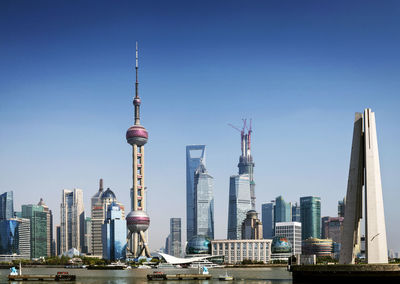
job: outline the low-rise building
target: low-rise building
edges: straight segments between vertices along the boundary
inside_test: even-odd
[[[260,261],[264,263],[269,263],[271,256],[271,246],[272,240],[268,239],[262,239],[258,240],[211,240],[211,252],[212,256],[224,256],[225,263],[231,263],[233,264],[242,262],[243,260]]]
[[[313,238],[309,238],[305,240],[304,239],[302,246],[302,253],[305,255],[316,255],[317,257],[322,256],[332,256],[333,248],[333,244],[332,239],[323,239]]]

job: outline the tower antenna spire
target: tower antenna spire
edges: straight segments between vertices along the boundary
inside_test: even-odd
[[[138,79],[138,43],[136,40],[136,60],[135,69],[136,73],[135,90],[135,97],[133,102],[135,111],[135,125],[140,125],[140,107],[141,101],[139,96],[139,92],[138,88],[139,84]]]

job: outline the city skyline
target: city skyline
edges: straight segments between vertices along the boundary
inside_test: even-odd
[[[47,205],[54,212],[54,224],[59,225],[60,192],[65,188],[81,188],[84,192],[85,212],[89,212],[90,198],[97,190],[98,178],[104,178],[125,206],[129,207],[129,191],[132,185],[130,148],[122,137],[132,118],[132,106],[134,67],[134,43],[137,39],[141,44],[143,115],[146,127],[151,130],[151,140],[146,147],[146,183],[148,187],[148,212],[152,222],[149,231],[151,249],[162,247],[169,227],[169,218],[176,215],[185,220],[185,146],[198,143],[207,145],[207,168],[214,178],[216,239],[225,239],[227,227],[229,176],[237,171],[237,135],[226,123],[238,123],[244,117],[252,118],[254,128],[252,149],[257,165],[254,169],[258,213],[261,205],[280,195],[291,201],[298,201],[301,196],[321,196],[321,216],[337,216],[337,201],[345,197],[346,191],[354,111],[370,106],[377,115],[382,182],[389,249],[400,251],[400,229],[395,227],[398,211],[396,202],[400,197],[397,182],[399,151],[396,144],[399,139],[397,109],[399,105],[399,37],[396,32],[400,22],[397,16],[398,3],[389,1],[378,4],[366,0],[360,10],[360,2],[318,5],[312,0],[308,5],[292,2],[288,4],[256,3],[243,7],[237,2],[199,4],[161,4],[157,10],[151,4],[129,3],[111,7],[100,1],[97,7],[87,4],[77,9],[73,4],[61,3],[57,5],[44,1],[40,5],[23,1],[19,4],[3,1],[0,10],[5,45],[0,46],[4,63],[0,70],[0,136],[0,192],[14,191],[14,207],[17,212],[22,204],[36,203],[39,197],[44,197]],[[77,18],[72,25],[67,14]],[[230,11],[230,16],[221,16],[223,11]],[[182,221],[182,231],[186,232],[186,224]]]

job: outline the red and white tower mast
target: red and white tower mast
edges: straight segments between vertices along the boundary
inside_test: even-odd
[[[147,142],[148,138],[148,132],[144,127],[140,125],[140,108],[141,100],[138,91],[138,45],[136,42],[136,72],[135,95],[133,102],[135,111],[134,124],[127,130],[126,137],[128,143],[132,146],[133,152],[133,186],[131,189],[131,211],[126,218],[129,231],[128,237],[130,250],[134,257],[145,255],[150,258],[150,253],[144,232],[148,229],[150,223],[150,219],[145,211],[146,207],[146,196],[144,182],[144,146]]]

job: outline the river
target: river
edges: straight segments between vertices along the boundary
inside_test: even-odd
[[[74,274],[78,277],[74,283],[84,284],[88,283],[111,284],[134,284],[147,283],[146,275],[157,270],[151,269],[112,270],[97,270],[75,269],[51,268],[23,268],[23,274],[55,274],[59,271],[67,271],[71,274]],[[291,273],[287,271],[285,267],[268,267],[264,268],[215,268],[208,270],[213,277],[213,280],[201,280],[175,281],[169,280],[168,284],[190,284],[195,283],[208,284],[221,282],[216,278],[220,275],[225,275],[225,271],[236,279],[232,283],[244,283],[259,284],[263,283],[272,284],[291,284],[292,280]],[[156,271],[162,271],[168,274],[192,274],[197,273],[197,269],[164,269]],[[7,283],[7,276],[10,270],[2,269],[0,272],[0,283]],[[25,282],[15,281],[9,283],[27,283]],[[48,281],[44,282],[36,281],[32,283],[48,283]],[[158,281],[150,281],[154,283]]]

